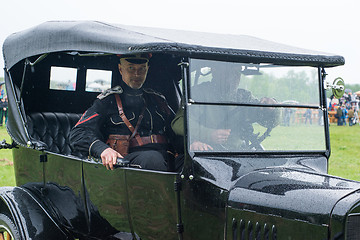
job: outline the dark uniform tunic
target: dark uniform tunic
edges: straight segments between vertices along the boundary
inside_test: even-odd
[[[170,123],[174,116],[174,112],[169,107],[164,96],[149,89],[132,89],[122,82],[121,85],[108,90],[98,96],[98,99],[94,101],[93,105],[86,111],[70,133],[70,137],[71,145],[75,151],[98,158],[105,149],[109,147],[105,142],[111,134],[124,135],[130,136],[131,132],[120,116],[115,98],[115,94],[119,94],[125,115],[134,128],[137,124],[139,116],[143,111],[143,118],[137,131],[141,137],[153,135],[162,135],[170,139],[173,135],[170,125]],[[129,153],[125,158],[133,164],[137,164],[144,168],[156,170],[167,170],[166,164],[167,150],[171,147],[166,143],[149,143],[141,146],[130,146]]]

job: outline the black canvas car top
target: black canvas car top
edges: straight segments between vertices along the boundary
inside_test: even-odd
[[[164,52],[181,54],[185,56],[240,61],[265,62],[289,65],[305,65],[331,67],[344,64],[344,58],[340,56],[293,47],[244,35],[237,35],[217,34],[198,32],[140,27],[110,24],[100,22],[84,21],[54,21],[44,23],[33,28],[10,35],[5,41],[3,48],[5,66],[8,70],[17,63],[25,58],[51,52],[70,51],[111,53],[120,54],[138,52]]]

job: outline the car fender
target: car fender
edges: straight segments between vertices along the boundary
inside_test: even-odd
[[[41,205],[32,195],[29,191],[21,187],[0,187],[0,212],[12,219],[18,230],[22,239],[30,239],[34,240],[41,239],[70,239],[69,234],[64,231],[45,210]]]

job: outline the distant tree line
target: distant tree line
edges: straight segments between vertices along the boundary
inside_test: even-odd
[[[275,98],[278,102],[289,101],[296,101],[300,103],[306,103],[315,104],[319,102],[318,80],[316,71],[310,73],[305,71],[297,72],[290,70],[284,76],[278,77],[271,74],[263,73],[261,75],[257,75],[249,77],[243,76],[241,82],[241,88],[247,89],[251,91],[253,95],[259,98],[264,97],[271,97]]]
[[[280,77],[262,72],[262,75],[246,76],[242,76],[240,84],[240,88],[245,88],[252,92],[253,95],[259,98],[264,97],[274,97],[279,102],[291,100],[300,102],[301,103],[308,103],[313,104],[318,103],[319,99],[318,80],[317,71],[310,72],[306,71],[302,71],[296,72],[291,70]],[[350,90],[354,93],[360,90],[360,84],[345,84],[345,88]],[[330,97],[332,94],[331,90],[327,90],[327,97]]]

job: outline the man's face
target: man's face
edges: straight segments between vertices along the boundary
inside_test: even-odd
[[[147,73],[149,68],[148,63],[138,64],[131,63],[125,60],[126,59],[121,59],[118,67],[123,80],[128,86],[134,89],[138,89],[141,88],[144,83],[146,79]]]

